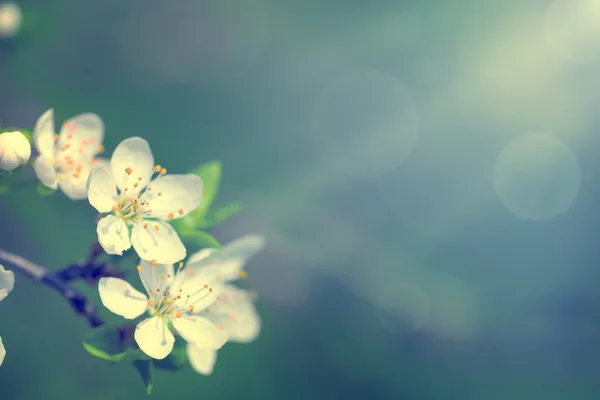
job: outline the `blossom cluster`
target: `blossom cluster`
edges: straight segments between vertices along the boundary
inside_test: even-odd
[[[146,356],[156,360],[163,360],[173,351],[176,340],[184,340],[190,365],[199,373],[206,375],[212,373],[218,350],[228,341],[247,343],[258,337],[261,323],[250,292],[234,285],[235,281],[246,276],[245,263],[264,248],[264,239],[257,235],[246,235],[217,249],[206,248],[188,257],[186,247],[171,223],[190,214],[202,204],[204,185],[201,177],[195,174],[172,174],[156,162],[148,142],[138,136],[125,139],[116,147],[110,158],[103,158],[104,123],[98,115],[90,113],[80,114],[64,122],[59,132],[55,131],[54,114],[51,108],[37,120],[30,139],[34,149],[33,169],[40,184],[52,190],[61,190],[70,200],[85,200],[103,216],[96,222],[98,242],[106,253],[117,257],[133,247],[139,259],[137,269],[145,294],[139,291],[127,281],[116,277],[100,277],[98,287],[101,301],[108,310],[128,320],[138,320],[133,336],[136,344]],[[0,168],[8,172],[29,162],[32,152],[30,141],[20,130],[0,133]],[[0,301],[13,289],[14,275],[0,265]],[[6,354],[0,340],[0,364]]]

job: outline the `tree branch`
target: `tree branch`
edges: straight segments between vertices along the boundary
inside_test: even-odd
[[[34,283],[43,283],[56,291],[67,300],[75,312],[85,318],[91,327],[97,327],[103,325],[104,321],[98,316],[95,306],[88,301],[85,295],[70,285],[63,275],[63,271],[54,272],[49,270],[22,257],[4,250],[0,248],[0,260],[11,264],[14,268],[32,279]]]

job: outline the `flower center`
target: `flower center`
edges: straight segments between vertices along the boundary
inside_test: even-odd
[[[184,314],[194,312],[196,307],[197,303],[208,297],[213,295],[213,288],[206,283],[201,282],[199,278],[193,276],[193,270],[188,268],[187,272],[183,270],[183,262],[180,262],[178,268],[174,274],[154,276],[154,282],[159,282],[159,287],[150,289],[148,305],[156,316],[170,318],[181,318]],[[184,285],[188,279],[199,279],[193,284]],[[141,265],[137,267],[139,272],[143,271]],[[153,268],[153,274],[157,273],[153,266],[149,268]]]
[[[130,166],[125,168],[121,187],[123,188],[119,195],[117,202],[113,207],[113,211],[127,223],[131,224],[137,221],[153,218],[164,219],[174,219],[176,214],[183,215],[185,211],[181,208],[166,215],[153,215],[150,203],[151,201],[163,195],[160,191],[152,191],[152,185],[159,181],[161,177],[166,176],[167,170],[159,165],[155,165],[153,173],[147,186],[142,183],[143,177],[134,178],[133,170]],[[154,229],[157,231],[161,228],[156,224],[151,225],[147,222],[142,225],[146,229]]]
[[[95,144],[96,139],[92,137],[80,140],[74,137],[72,133],[66,132],[73,132],[78,128],[75,124],[65,121],[63,128],[64,132],[61,136],[57,135],[54,136],[55,147],[54,154],[53,165],[57,173],[57,179],[61,180],[69,174],[76,179],[80,178],[84,169],[87,174],[92,170],[93,166],[99,162],[95,157],[85,155],[90,154],[102,153],[104,150],[103,146]]]

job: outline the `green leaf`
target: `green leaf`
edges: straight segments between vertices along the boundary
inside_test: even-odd
[[[26,137],[30,144],[33,144],[32,133],[30,130],[24,129],[19,129],[20,132]]]
[[[213,248],[220,249],[221,246],[217,239],[208,233],[201,231],[184,231],[180,234],[183,242],[189,244],[197,246],[201,248]]]
[[[154,364],[152,358],[147,360],[138,360],[133,362],[134,366],[140,375],[143,381],[146,386],[147,394],[150,395],[153,389],[154,383],[153,378],[154,368]]]
[[[181,340],[177,340],[171,353],[165,358],[161,360],[154,360],[154,366],[159,369],[168,370],[173,371],[181,369],[188,365],[187,349],[187,345],[185,341]]]
[[[203,192],[200,206],[183,218],[173,221],[173,226],[179,231],[186,230],[193,230],[196,224],[200,221],[207,211],[216,197],[218,192],[221,176],[221,163],[217,161],[213,161],[202,165],[191,172],[201,178],[203,183]]]
[[[242,207],[241,203],[237,202],[234,202],[209,210],[207,214],[198,221],[195,225],[196,229],[207,229],[215,226],[223,222],[231,217],[241,211]]]
[[[51,189],[40,183],[38,183],[37,186],[37,191],[40,196],[45,197],[52,195],[56,192],[55,190]]]
[[[199,207],[193,212],[203,216],[217,196],[221,177],[221,163],[218,161],[212,161],[197,168],[193,173],[197,175],[202,179],[203,185],[202,201]]]
[[[149,357],[138,348],[134,349],[125,349],[122,343],[119,333],[118,328],[114,326],[103,326],[87,332],[83,339],[83,346],[87,352],[94,356],[108,361],[115,362],[127,361],[128,362],[138,360],[148,359]]]

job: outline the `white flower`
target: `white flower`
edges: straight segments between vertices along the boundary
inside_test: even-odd
[[[133,246],[140,258],[163,264],[170,264],[185,258],[186,254],[185,248],[176,232],[166,221],[185,216],[199,206],[202,198],[203,184],[201,178],[193,174],[165,176],[167,171],[159,165],[154,166],[154,159],[147,141],[136,136],[125,140],[118,145],[113,154],[110,163],[110,168],[98,168],[89,177],[87,186],[88,198],[91,205],[102,213],[111,212],[99,221],[97,226],[98,240],[108,254],[119,254]]]
[[[14,286],[14,272],[5,270],[3,266],[0,263],[0,302],[13,290]]]
[[[20,27],[22,19],[22,13],[20,7],[16,3],[10,2],[0,3],[0,37],[11,37],[15,35],[18,31]]]
[[[14,131],[10,132],[5,132],[0,135],[0,168],[6,171],[10,171],[29,160],[31,153],[31,147],[29,142],[25,136],[19,131]]]
[[[221,250],[209,249],[205,249],[191,256],[188,261],[188,267],[201,273],[206,276],[213,276],[218,280],[225,282],[233,281],[246,276],[246,272],[243,269],[248,260],[252,258],[264,248],[265,244],[265,239],[258,235],[250,234],[234,240],[222,246]]]
[[[65,122],[61,127],[60,134],[56,135],[54,128],[54,114],[51,108],[41,116],[36,123],[33,134],[33,142],[35,147],[40,154],[34,164],[35,173],[42,184],[52,189],[56,189],[60,186],[61,190],[72,200],[80,200],[86,198],[86,185],[88,177],[93,168],[105,165],[107,161],[96,158],[97,154],[103,151],[104,125],[100,117],[96,114],[88,113],[78,115]]]
[[[255,308],[252,298],[248,292],[231,285],[226,285],[216,301],[201,315],[213,323],[227,334],[230,342],[247,343],[253,341],[258,336],[261,326],[261,320]],[[224,245],[220,251],[212,249],[205,249],[191,256],[187,265],[189,269],[204,276],[211,276],[220,281],[229,282],[247,276],[243,269],[247,261],[263,249],[265,244],[264,238],[257,235],[247,235]],[[208,375],[212,373],[217,356],[216,350],[210,349],[201,349],[188,342],[187,349],[188,358],[192,367],[200,374]]]
[[[246,291],[238,288],[234,286],[228,285],[218,297],[216,302],[212,305],[201,315],[215,324],[218,328],[223,330],[228,335],[228,341],[242,343],[248,343],[256,339],[260,332],[261,324],[260,318],[255,308],[251,295]],[[187,353],[189,361],[194,370],[203,375],[209,375],[212,373],[217,356],[217,351],[213,349],[205,349],[199,348],[192,343],[187,343]]]
[[[137,324],[134,337],[141,350],[149,356],[158,359],[163,359],[172,351],[175,339],[169,328],[170,323],[176,332],[188,342],[199,348],[215,350],[223,346],[227,339],[224,329],[219,329],[208,319],[198,314],[216,301],[218,293],[223,289],[220,284],[190,269],[184,269],[181,262],[175,272],[173,265],[153,264],[143,260],[138,268],[142,282],[149,296],[142,294],[125,281],[117,278],[100,278],[99,291],[102,302],[109,310],[128,319],[135,319],[148,310],[150,317]]]
[[[11,271],[6,271],[2,265],[0,265],[0,302],[11,292],[14,287],[14,273]],[[6,350],[5,349],[1,337],[0,339],[0,365],[2,365],[4,359],[6,354]]]

